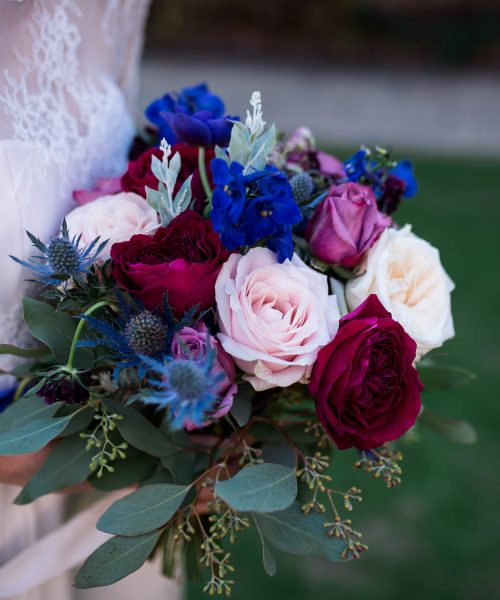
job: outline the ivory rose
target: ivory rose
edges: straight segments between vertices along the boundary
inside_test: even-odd
[[[387,228],[380,238],[365,256],[360,268],[363,275],[349,281],[346,287],[346,298],[349,309],[354,310],[372,293],[376,294],[383,305],[417,343],[417,360],[434,348],[440,347],[444,342],[454,336],[450,293],[454,289],[454,285],[441,264],[438,250],[422,239],[413,234],[410,226],[408,225],[399,230]]]
[[[153,232],[159,225],[157,214],[146,202],[142,197],[134,193],[122,193],[111,195],[103,196],[87,204],[77,207],[66,216],[67,225],[71,235],[81,235],[82,245],[87,245],[99,236],[102,241],[109,240],[99,257],[103,259],[109,259],[111,246],[115,243],[129,240],[133,235]]]
[[[275,254],[269,249],[258,247],[250,250],[245,256],[233,254],[223,266],[215,284],[217,310],[220,329],[219,338],[226,352],[234,358],[235,362],[245,373],[244,377],[258,391],[278,386],[285,387],[297,382],[306,382],[319,349],[331,341],[337,332],[340,316],[335,296],[329,295],[326,277],[312,270],[295,253],[291,259],[279,264]]]

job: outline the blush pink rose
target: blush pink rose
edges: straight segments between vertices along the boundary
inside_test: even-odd
[[[220,330],[219,339],[226,352],[232,356],[236,363],[246,374],[244,378],[258,391],[278,386],[285,387],[297,382],[306,382],[319,349],[330,342],[337,331],[340,317],[336,297],[329,295],[327,277],[312,270],[296,255],[289,261],[279,264],[274,253],[265,248],[258,247],[250,250],[245,256],[233,254],[223,266],[215,284],[216,300]]]
[[[355,183],[349,182],[330,188],[327,196],[317,208],[307,226],[305,236],[313,255],[322,261],[331,264],[341,265],[346,268],[353,268],[360,262],[366,251],[370,249],[379,238],[384,230],[392,223],[391,219],[378,210],[376,198],[369,187]]]
[[[218,393],[220,400],[204,426],[216,421],[228,413],[232,406],[234,395],[237,391],[238,387],[235,382],[236,372],[234,362],[225,351],[218,340],[208,333],[208,329],[203,322],[199,322],[195,327],[185,327],[175,335],[172,345],[172,356],[176,358],[202,360],[207,356],[207,343],[217,352],[212,372],[213,376],[222,373],[224,377],[219,384]],[[196,428],[187,422],[186,428],[190,430]]]
[[[83,245],[88,245],[99,236],[102,241],[108,241],[100,255],[100,259],[109,259],[112,245],[119,242],[128,241],[134,235],[154,232],[159,226],[157,213],[138,194],[122,192],[113,195],[103,196],[91,202],[76,208],[66,216],[66,222],[71,235],[81,235],[81,241]]]

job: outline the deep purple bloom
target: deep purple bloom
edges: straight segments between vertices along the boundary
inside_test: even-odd
[[[160,113],[162,117],[168,125],[178,143],[184,143],[194,146],[202,146],[207,147],[217,145],[223,147],[228,146],[231,134],[232,124],[231,117],[215,118],[212,112],[206,110],[197,112],[192,115],[187,115],[180,112],[173,113],[169,112]]]
[[[89,396],[88,390],[76,381],[71,379],[62,378],[58,380],[47,381],[37,393],[38,396],[42,398],[46,404],[53,404],[57,402],[62,402],[65,404],[82,404],[88,400]]]

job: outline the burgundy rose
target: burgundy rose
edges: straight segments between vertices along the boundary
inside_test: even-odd
[[[306,229],[305,235],[312,253],[317,258],[327,263],[341,265],[346,268],[352,268],[358,264],[366,251],[376,242],[386,227],[393,221],[378,210],[376,198],[369,187],[355,183],[348,182],[330,188],[327,196],[316,209]]]
[[[414,341],[383,307],[376,295],[372,294],[354,311],[341,319],[339,330],[333,341],[321,349],[313,368],[309,389],[316,401],[316,411],[321,422],[326,431],[340,449],[355,447],[362,449],[372,449],[401,436],[415,423],[421,408],[420,393],[423,388],[413,364],[416,352],[416,345]]]
[[[158,181],[151,170],[152,155],[162,159],[162,151],[157,148],[150,148],[141,154],[136,160],[129,162],[128,171],[121,177],[121,185],[124,191],[131,191],[146,197],[146,186],[154,189],[158,189]],[[172,157],[177,151],[180,155],[181,161],[181,169],[174,190],[174,195],[179,190],[183,182],[191,175],[193,176],[191,182],[192,199],[196,208],[201,211],[205,197],[198,166],[198,148],[183,144],[172,145]],[[212,185],[210,162],[215,155],[213,149],[207,148],[205,154],[205,162],[207,174],[211,187]]]
[[[154,309],[162,303],[165,292],[168,292],[169,303],[176,315],[180,316],[195,305],[199,303],[201,311],[210,307],[215,303],[215,281],[222,265],[230,255],[220,242],[218,234],[214,232],[211,222],[193,211],[186,211],[177,217],[166,227],[161,227],[152,235],[135,235],[129,241],[116,243],[112,246],[111,255],[113,262],[113,275],[121,287],[143,302],[147,309]]]
[[[129,162],[128,169],[121,179],[121,184],[123,191],[132,192],[136,193],[146,198],[146,186],[153,189],[158,189],[158,181],[151,169],[152,156],[156,156],[157,158],[161,159],[163,155],[162,151],[158,148],[149,148],[144,152],[135,160]]]

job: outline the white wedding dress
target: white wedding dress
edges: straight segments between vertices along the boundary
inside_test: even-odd
[[[149,0],[0,0],[0,274],[0,343],[10,343],[22,346],[29,343],[19,309],[26,274],[7,254],[25,258],[33,253],[24,231],[28,229],[43,240],[56,233],[63,217],[72,206],[72,189],[91,187],[98,177],[118,175],[126,166],[126,152],[135,130],[130,110],[136,92],[144,26]],[[64,524],[65,500],[64,495],[50,495],[28,506],[14,507],[11,502],[20,490],[16,487],[0,484],[0,597],[27,600],[124,599],[140,597],[144,600],[169,600],[180,597],[179,587],[158,575],[158,564],[148,564],[140,571],[114,586],[81,592],[73,589],[68,569],[75,567],[83,556],[107,538],[95,531],[96,513],[105,509],[102,505],[81,514],[76,520]],[[15,364],[12,359],[0,356],[0,369],[9,371]],[[0,376],[0,389],[14,383],[8,376]]]

